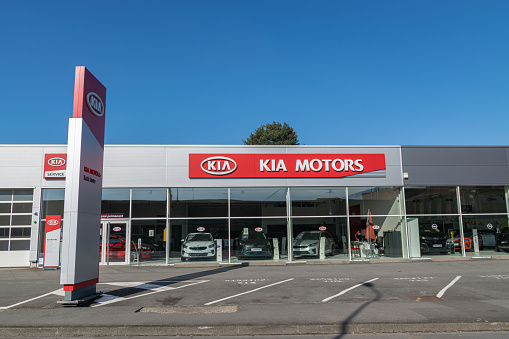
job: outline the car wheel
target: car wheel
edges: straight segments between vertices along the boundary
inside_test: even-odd
[[[181,261],[184,262],[186,261],[186,258],[182,257],[181,256]]]
[[[131,252],[130,257],[131,262],[137,262],[138,260],[138,253],[136,252]]]

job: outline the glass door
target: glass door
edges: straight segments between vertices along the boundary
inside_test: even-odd
[[[127,222],[111,221],[103,221],[101,224],[100,250],[101,256],[101,264],[105,265],[114,264],[123,264],[127,263],[126,257],[130,254],[130,246],[127,246]]]

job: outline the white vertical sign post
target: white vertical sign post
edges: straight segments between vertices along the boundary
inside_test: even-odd
[[[73,118],[69,119],[67,162],[64,209],[64,221],[62,251],[62,268],[60,281],[65,292],[65,297],[61,304],[78,304],[85,299],[96,294],[96,285],[98,281],[99,273],[100,230],[104,141],[106,88],[84,67],[76,67],[74,95]]]

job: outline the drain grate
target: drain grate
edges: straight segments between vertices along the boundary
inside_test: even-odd
[[[444,301],[444,299],[434,296],[411,296],[410,298],[418,302],[427,302],[440,301]]]

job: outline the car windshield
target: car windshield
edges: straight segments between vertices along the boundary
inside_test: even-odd
[[[303,232],[299,234],[296,239],[301,240],[319,240],[320,238],[320,233],[318,232]]]
[[[211,233],[192,233],[187,235],[186,241],[211,241],[213,240],[210,234]]]
[[[258,240],[263,240],[267,238],[263,232],[249,232],[248,234],[242,233],[241,234],[240,238],[243,240],[249,239]]]

